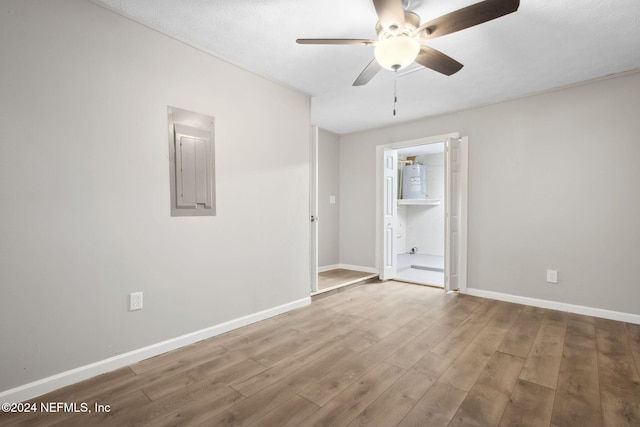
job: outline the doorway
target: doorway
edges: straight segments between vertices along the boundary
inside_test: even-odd
[[[443,287],[447,291],[459,290],[466,292],[466,227],[467,197],[467,138],[454,133],[445,135],[389,144],[377,147],[377,222],[376,243],[377,265],[382,280],[392,279]]]
[[[397,261],[396,280],[444,288],[445,223],[444,204],[443,204],[445,188],[444,162],[445,146],[444,142],[439,142],[397,149],[398,159],[398,185],[397,214],[398,220],[396,237],[397,247]]]
[[[339,210],[341,205],[339,186],[339,136],[327,131],[312,126],[310,140],[310,233],[311,295],[333,291],[348,286],[356,285],[378,276],[377,270],[370,266],[361,266],[342,263],[339,257]]]

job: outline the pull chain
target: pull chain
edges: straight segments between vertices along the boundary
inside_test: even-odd
[[[394,98],[393,115],[396,116],[396,112],[397,96],[397,69],[394,74]]]

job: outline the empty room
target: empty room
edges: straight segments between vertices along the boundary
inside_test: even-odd
[[[350,0],[0,0],[0,307],[0,426],[172,425],[241,426],[639,426],[640,417],[640,3],[636,0]]]

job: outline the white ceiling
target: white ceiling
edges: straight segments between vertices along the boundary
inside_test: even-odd
[[[366,86],[352,87],[353,81],[373,57],[373,46],[336,46],[296,45],[295,38],[375,38],[376,13],[370,0],[94,0],[152,27],[186,40],[242,67],[306,93],[312,96],[312,123],[340,135],[511,99],[579,82],[640,68],[640,0],[522,0],[518,11],[490,22],[430,41],[429,45],[465,64],[461,71],[449,77],[421,67],[414,72],[399,72],[397,78],[398,103],[396,116],[392,116],[393,102],[394,72],[383,70]],[[418,14],[424,22],[473,3],[478,0],[409,0],[408,9]]]

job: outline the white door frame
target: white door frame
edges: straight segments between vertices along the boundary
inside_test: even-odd
[[[449,138],[460,138],[459,132],[455,132],[447,134],[391,143],[377,146],[376,149],[376,268],[381,275],[384,264],[384,238],[383,231],[384,227],[383,207],[384,181],[383,164],[384,150],[397,149],[434,143],[439,143],[443,142]],[[468,194],[468,159],[466,138],[463,138],[461,150],[460,181],[461,213],[460,214],[461,220],[460,224],[459,245],[460,254],[459,263],[459,291],[466,294],[467,286],[467,208],[468,204],[467,200]]]
[[[310,198],[309,202],[310,246],[310,281],[311,293],[316,293],[318,290],[318,131],[318,126],[312,126],[310,130]]]

